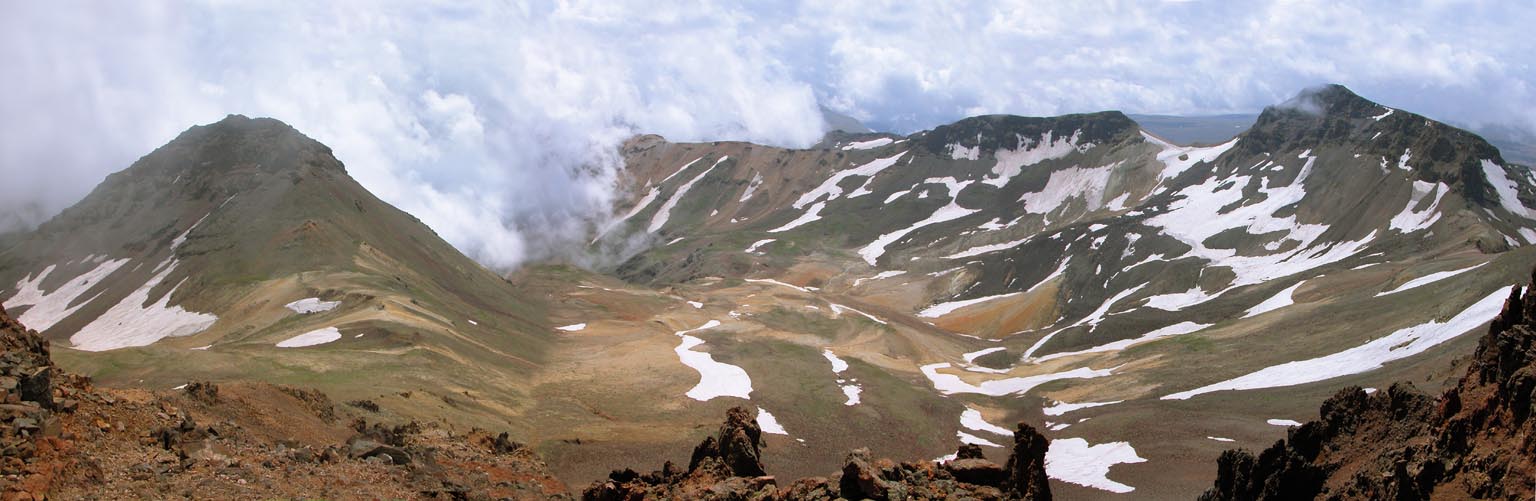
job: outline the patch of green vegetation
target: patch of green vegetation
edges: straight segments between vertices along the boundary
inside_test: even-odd
[[[783,307],[776,307],[772,310],[757,316],[757,320],[767,326],[780,330],[810,334],[827,339],[835,339],[839,331],[846,327],[845,319],[832,319],[824,316],[821,312],[813,310],[803,312]]]
[[[1148,355],[1154,352],[1168,352],[1193,353],[1208,352],[1214,348],[1215,343],[1207,337],[1196,334],[1184,334],[1134,346],[1122,351],[1122,356],[1128,358],[1135,358]]]

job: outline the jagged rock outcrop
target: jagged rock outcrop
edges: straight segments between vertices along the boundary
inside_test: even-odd
[[[659,470],[643,475],[630,469],[614,470],[606,481],[595,482],[583,492],[583,499],[597,501],[656,499],[749,500],[832,500],[836,499],[911,500],[922,499],[1051,500],[1043,464],[1049,441],[1030,426],[1020,423],[1015,434],[1015,448],[1005,467],[985,459],[978,446],[961,445],[955,459],[941,464],[930,461],[897,463],[889,459],[874,459],[867,448],[850,452],[841,470],[828,477],[802,478],[780,488],[775,478],[766,474],[760,461],[761,431],[749,410],[739,407],[728,410],[726,421],[715,436],[708,437],[696,447],[688,469],[683,471],[669,461]]]
[[[1420,393],[1407,383],[1394,384],[1390,389],[1368,395],[1359,387],[1344,389],[1321,405],[1320,419],[1290,430],[1287,438],[1256,455],[1244,450],[1226,451],[1218,461],[1218,480],[1200,499],[1207,500],[1354,499],[1531,499],[1536,490],[1536,420],[1532,394],[1536,387],[1536,289],[1516,286],[1476,351],[1465,376],[1437,399]]]
[[[6,486],[0,496],[18,489],[18,480],[28,474],[28,464],[37,453],[39,438],[58,436],[60,427],[59,420],[54,413],[56,406],[52,384],[54,368],[50,358],[48,341],[35,331],[29,330],[14,320],[0,306],[0,353],[0,476],[9,480],[0,483]],[[70,403],[64,407],[72,408],[74,404]]]

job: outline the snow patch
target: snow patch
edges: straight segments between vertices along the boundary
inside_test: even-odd
[[[865,150],[872,149],[891,144],[895,141],[887,137],[882,137],[865,141],[860,141],[852,142],[840,148],[845,151],[854,150]]]
[[[1404,328],[1359,346],[1335,354],[1268,367],[1244,376],[1187,391],[1163,396],[1164,400],[1176,399],[1180,400],[1206,393],[1229,390],[1244,390],[1290,386],[1330,379],[1377,369],[1392,361],[1415,355],[1461,335],[1483,324],[1498,314],[1508,293],[1501,288],[1475,303],[1445,322],[1433,321]]]
[[[839,185],[843,179],[853,176],[864,176],[868,178],[858,191],[868,191],[862,189],[871,181],[876,174],[896,164],[899,159],[908,152],[904,151],[891,157],[877,159],[857,167],[837,172],[826,180],[822,184],[799,197],[792,205],[795,209],[799,209],[825,196],[827,201],[834,200],[842,195],[842,189]]]
[[[15,308],[31,305],[30,309],[18,316],[17,320],[29,328],[40,332],[44,331],[73,314],[90,301],[83,301],[73,306],[69,306],[87,291],[111,275],[130,260],[126,259],[102,261],[94,268],[70,280],[49,293],[42,292],[40,288],[42,282],[55,271],[56,265],[50,265],[43,269],[35,278],[29,275],[15,283],[17,293],[4,303],[6,308]]]
[[[304,298],[286,304],[285,307],[299,314],[306,314],[329,311],[340,305],[341,301],[323,301],[318,298]]]
[[[568,332],[573,332],[580,331],[585,329],[587,325],[586,323],[578,323],[576,324],[568,325],[555,328],[558,330]]]
[[[693,186],[711,172],[718,165],[730,157],[724,155],[708,168],[681,186],[666,200],[653,217],[648,228],[649,232],[654,233],[661,229],[669,220],[671,212],[685,195],[690,191]],[[678,173],[687,168],[685,165]]]
[[[788,433],[771,413],[760,407],[757,407],[758,413],[756,420],[762,432],[772,434],[785,435],[789,435]]]
[[[1303,424],[1295,420],[1283,419],[1268,419],[1266,422],[1271,425],[1278,426],[1284,426],[1288,427],[1295,426],[1300,426]]]
[[[1015,296],[1021,294],[1021,292],[1015,292],[957,301],[952,301],[933,305],[919,312],[918,316],[924,318],[938,318],[953,312],[958,309],[999,299]]]
[[[702,326],[694,329],[676,332],[683,340],[674,350],[682,363],[696,370],[700,375],[700,381],[685,394],[689,397],[701,401],[707,401],[714,398],[727,396],[748,399],[752,389],[752,383],[747,373],[740,367],[715,361],[709,353],[692,351],[692,348],[702,345],[704,341],[687,333],[713,328],[720,325],[719,320],[711,320]]]
[[[814,221],[821,219],[820,212],[825,206],[826,202],[818,202],[813,205],[800,216],[793,220],[775,229],[768,230],[769,233],[777,233],[784,232]]]
[[[1482,160],[1481,164],[1486,179],[1497,195],[1501,206],[1515,215],[1531,220],[1536,220],[1536,213],[1526,206],[1518,198],[1518,184],[1512,179],[1508,177],[1504,168],[1489,160]]]
[[[1057,402],[1050,406],[1043,408],[1043,413],[1048,416],[1060,416],[1073,411],[1083,409],[1117,404],[1124,402],[1123,401],[1093,402],[1073,403]]]
[[[1279,309],[1294,304],[1293,295],[1298,288],[1306,282],[1302,281],[1295,284],[1281,291],[1269,298],[1249,309],[1242,318],[1248,318]]]
[[[948,204],[938,209],[925,219],[919,221],[908,227],[881,235],[858,252],[870,266],[876,265],[877,259],[885,253],[885,248],[908,234],[925,226],[949,221],[961,218],[977,212],[977,209],[968,209],[959,205],[956,201],[960,191],[971,182],[958,182],[951,178],[930,178],[924,183],[943,183],[948,187],[951,200]]]
[[[146,346],[164,338],[189,336],[203,331],[215,324],[218,317],[211,314],[188,311],[180,306],[169,306],[169,301],[179,287],[179,283],[161,296],[157,302],[144,306],[148,302],[151,291],[173,272],[178,264],[172,257],[169,265],[161,264],[165,268],[139,288],[70,337],[70,342],[78,349],[86,351],[101,351],[129,347]]]
[[[1051,441],[1046,456],[1046,472],[1049,477],[1057,480],[1116,493],[1128,493],[1134,491],[1134,487],[1107,478],[1111,467],[1117,464],[1140,463],[1148,460],[1138,456],[1133,447],[1127,442],[1110,442],[1090,446],[1086,440],[1081,438],[1058,438]]]
[[[764,240],[759,240],[753,243],[746,248],[744,252],[749,253],[755,253],[763,246],[773,242],[777,241],[777,239],[762,239]]]
[[[944,395],[961,394],[979,394],[992,396],[1015,395],[1023,394],[1040,385],[1052,381],[1064,379],[1084,379],[1108,376],[1113,374],[1113,368],[1098,370],[1085,367],[1062,372],[985,381],[978,385],[969,384],[957,376],[938,372],[939,369],[949,368],[953,365],[946,362],[921,366],[920,370],[936,389]]]
[[[996,163],[991,172],[991,177],[980,182],[999,187],[1005,186],[1012,178],[1020,173],[1023,167],[1031,166],[1045,161],[1064,157],[1074,152],[1083,152],[1093,147],[1092,142],[1079,145],[1078,141],[1082,130],[1077,130],[1070,136],[1054,137],[1054,131],[1045,131],[1037,141],[1016,134],[1017,150],[998,149],[995,153]]]
[[[1488,263],[1484,262],[1470,267],[1459,269],[1434,273],[1411,280],[1391,290],[1379,293],[1375,296],[1378,297],[1405,291],[1442,280],[1480,267]]]
[[[341,334],[336,327],[329,327],[312,331],[297,335],[277,343],[275,347],[282,348],[292,348],[313,346],[333,342],[341,338]]]

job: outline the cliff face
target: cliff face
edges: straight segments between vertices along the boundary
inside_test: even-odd
[[[608,480],[594,483],[583,492],[583,499],[591,501],[613,501],[639,499],[772,500],[823,500],[848,499],[899,500],[916,499],[1051,500],[1044,464],[1049,441],[1028,425],[1020,423],[1015,433],[1015,446],[1005,467],[984,459],[979,446],[962,445],[954,459],[946,462],[905,462],[898,464],[888,459],[872,459],[867,448],[850,452],[842,469],[828,477],[803,478],[781,487],[773,476],[767,475],[760,460],[761,431],[751,412],[739,406],[728,411],[726,420],[716,435],[708,437],[696,447],[686,471],[669,461],[660,470],[642,475],[630,469],[612,471]]]
[[[1536,404],[1533,400],[1536,377],[1536,287],[1516,287],[1477,348],[1466,376],[1437,399],[1423,394],[1403,382],[1369,396],[1360,388],[1346,388],[1321,405],[1321,419],[1292,429],[1287,438],[1256,455],[1244,450],[1227,451],[1220,459],[1217,483],[1201,497],[1207,500],[1300,499],[1532,499],[1536,484]]]

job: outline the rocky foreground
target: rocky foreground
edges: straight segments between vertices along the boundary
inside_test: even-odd
[[[1369,394],[1357,387],[1342,390],[1321,406],[1321,419],[1289,430],[1288,437],[1256,455],[1244,450],[1228,451],[1221,456],[1216,484],[1201,497],[1205,500],[1359,499],[1492,499],[1529,500],[1536,496],[1536,399],[1536,282],[1529,288],[1514,287],[1503,309],[1480,342],[1465,376],[1437,399],[1417,391],[1408,383],[1396,383],[1390,389]]]
[[[176,392],[94,388],[87,378],[65,373],[51,363],[48,341],[17,323],[0,308],[0,473],[0,500],[189,498],[206,499],[336,498],[567,499],[572,497],[532,451],[500,435],[480,430],[458,433],[433,424],[409,423],[387,426],[368,422],[369,401],[335,405],[321,392],[257,383],[219,384],[193,383]]]
[[[998,500],[1002,499],[1047,500],[1051,497],[1043,462],[1050,442],[1027,424],[1020,423],[1015,433],[1015,446],[1006,465],[1001,466],[983,458],[980,447],[968,444],[959,448],[955,459],[940,464],[932,461],[896,463],[888,459],[871,459],[867,448],[850,452],[841,471],[826,477],[803,478],[779,487],[774,476],[767,475],[760,460],[761,430],[750,411],[740,407],[729,409],[727,419],[715,436],[708,437],[695,448],[687,470],[669,461],[659,470],[643,475],[629,469],[612,471],[608,480],[596,482],[583,492],[583,499],[593,501],[659,499],[740,500],[807,500],[862,499],[885,500],[954,499]]]

